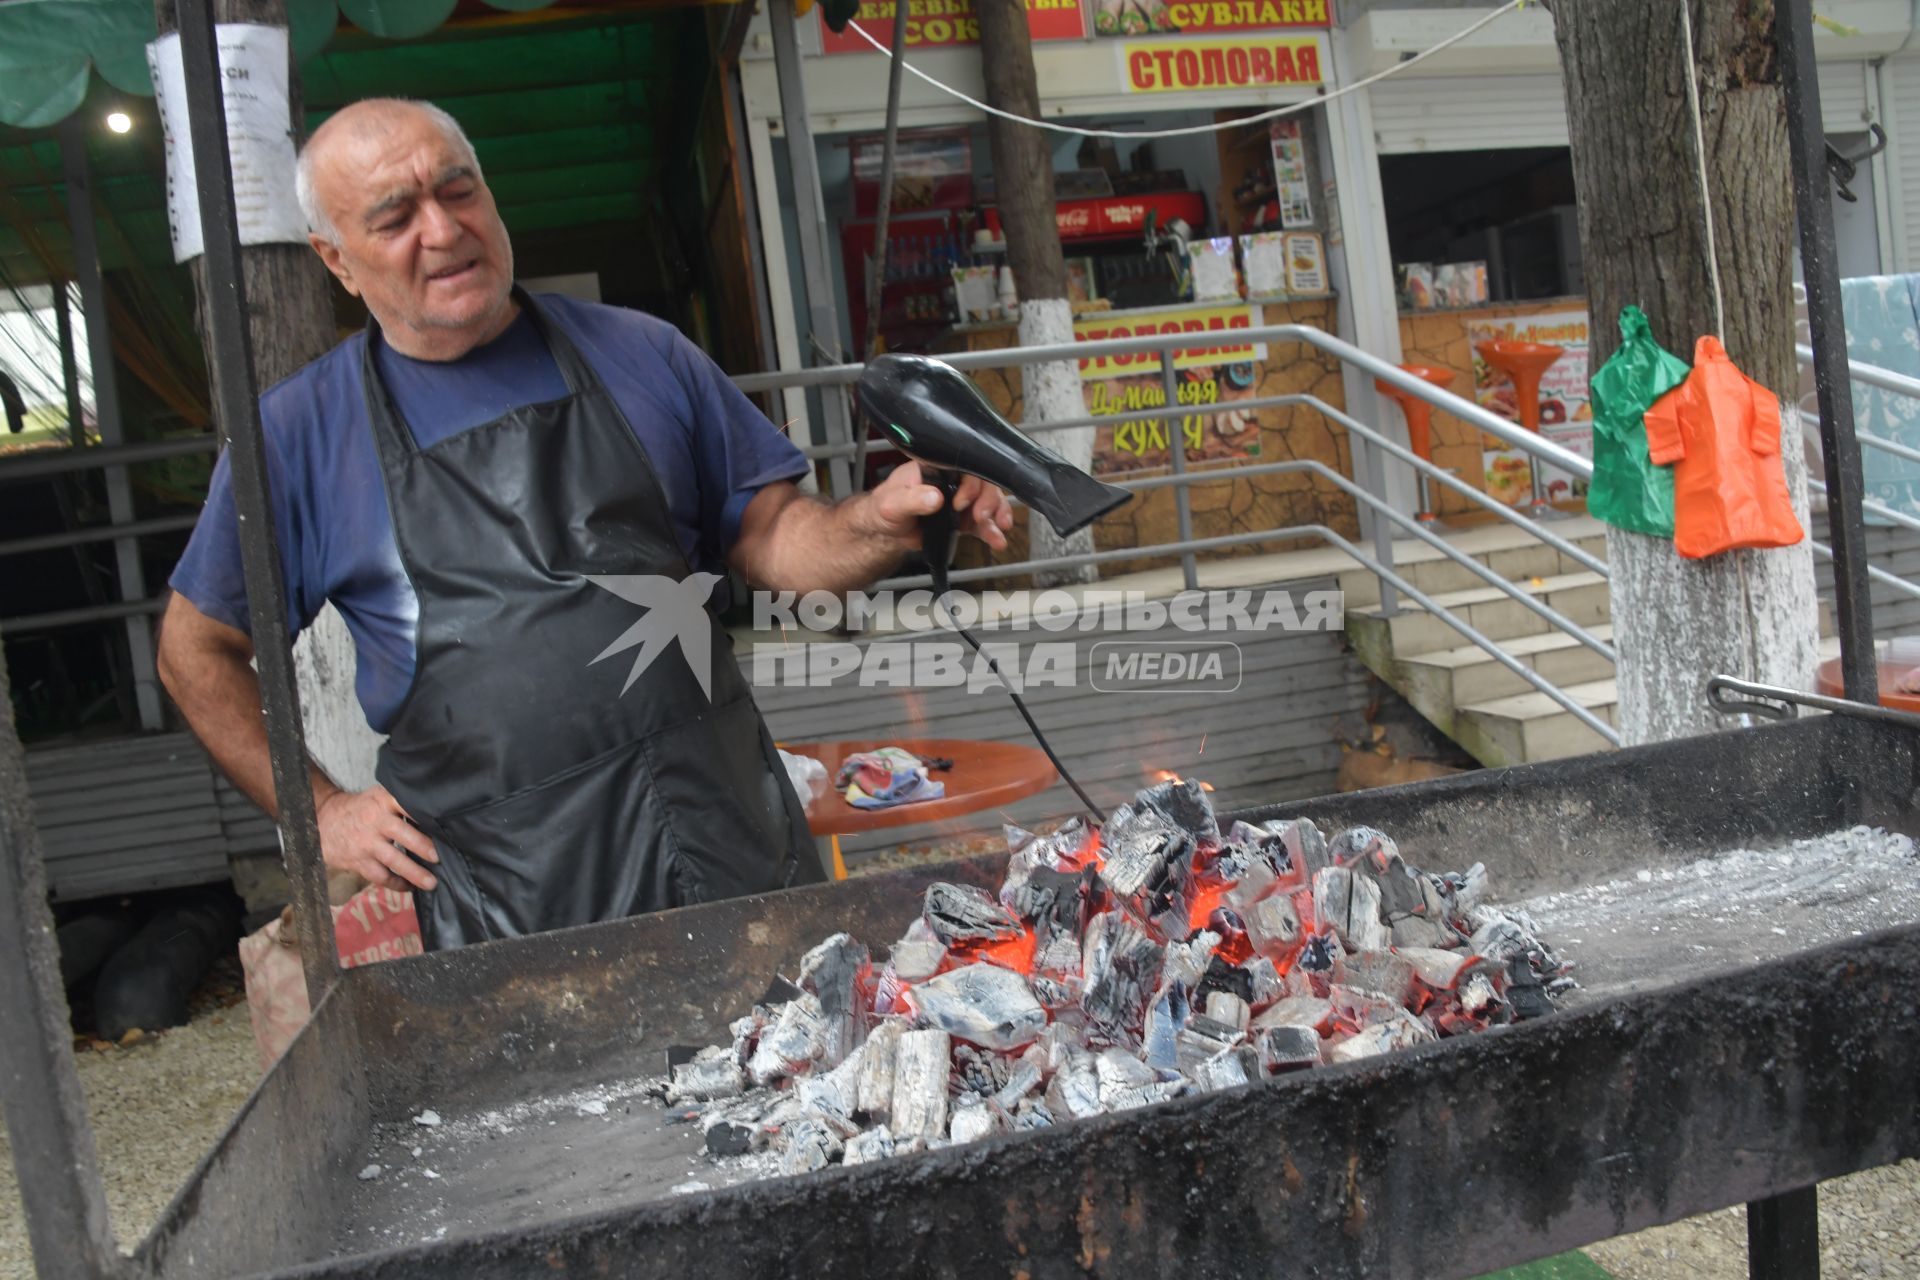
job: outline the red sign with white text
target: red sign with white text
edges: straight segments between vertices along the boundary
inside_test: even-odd
[[[1277,87],[1289,85],[1316,85],[1323,81],[1318,37],[1288,38],[1242,36],[1207,40],[1132,42],[1120,46],[1126,90],[1135,93]]]
[[[978,20],[970,0],[909,0],[906,40],[908,49],[977,44],[979,39]],[[822,49],[825,54],[871,53],[878,52],[852,28],[857,25],[884,46],[890,46],[896,9],[893,0],[863,0],[857,14],[844,32],[834,32],[821,17]],[[1037,41],[1082,39],[1086,33],[1082,0],[1025,0],[1031,37]]]
[[[1205,223],[1206,209],[1204,198],[1196,192],[1168,192],[1132,197],[1106,197],[1059,201],[1056,207],[1056,224],[1063,241],[1140,236],[1144,233],[1147,213],[1156,213],[1155,225],[1163,230],[1173,218],[1182,218],[1195,229]],[[986,225],[997,237],[1002,233],[998,208],[990,207],[984,211]]]

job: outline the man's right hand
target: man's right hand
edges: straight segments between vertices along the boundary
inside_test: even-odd
[[[395,798],[383,787],[376,785],[364,791],[333,790],[318,801],[316,814],[324,861],[331,868],[352,872],[378,887],[397,890],[417,889],[425,891],[435,888],[436,878],[422,864],[440,861],[432,839],[413,825]]]

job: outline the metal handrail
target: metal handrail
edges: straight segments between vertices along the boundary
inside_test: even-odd
[[[1849,360],[1848,369],[1851,380],[1920,400],[1920,379],[1877,366]],[[1796,343],[1795,352],[1799,365],[1811,366],[1815,356],[1810,346]]]
[[[1591,479],[1592,462],[1479,405],[1405,372],[1400,367],[1311,325],[1285,324],[1249,328],[1021,347],[944,355],[939,359],[959,370],[1095,359],[1118,355],[1167,354],[1226,346],[1238,347],[1273,342],[1298,342],[1316,348],[1461,419],[1481,431],[1544,460],[1581,479]],[[745,393],[787,389],[848,386],[858,381],[865,365],[856,363],[739,376],[732,380]]]

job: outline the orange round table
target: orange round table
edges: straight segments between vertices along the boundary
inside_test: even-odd
[[[1886,707],[1920,713],[1920,695],[1895,692],[1896,683],[1920,666],[1920,662],[1882,661],[1877,664],[1880,704]],[[1840,669],[1840,659],[1834,658],[1820,664],[1816,673],[1816,691],[1827,696],[1842,698],[1846,697]]]
[[[835,879],[845,879],[846,872],[839,847],[840,835],[932,822],[988,810],[1044,791],[1058,779],[1057,769],[1037,746],[958,739],[895,738],[778,744],[790,754],[814,757],[826,767],[830,788],[806,807],[810,833],[830,840]],[[846,756],[888,746],[900,747],[923,759],[937,757],[953,760],[952,769],[931,772],[929,777],[946,785],[944,797],[870,810],[853,807],[833,783]]]

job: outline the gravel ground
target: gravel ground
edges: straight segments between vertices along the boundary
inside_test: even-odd
[[[123,1250],[141,1240],[253,1088],[261,1073],[235,960],[222,962],[195,996],[189,1025],[146,1036],[126,1046],[81,1038],[75,1042],[79,1073],[88,1101],[108,1200],[110,1220]],[[19,1210],[16,1175],[4,1126],[0,1126],[0,1279],[22,1280],[33,1275],[23,1218]]]

